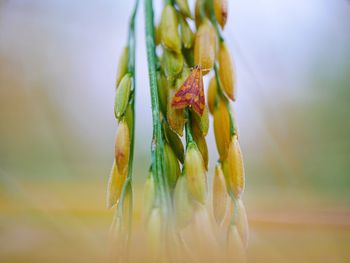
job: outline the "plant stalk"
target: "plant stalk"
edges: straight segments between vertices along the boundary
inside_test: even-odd
[[[135,23],[137,11],[138,10],[139,0],[136,0],[132,15],[130,19],[129,27],[128,42],[128,71],[132,76],[133,81],[132,82],[132,87],[130,96],[129,101],[130,106],[131,104],[132,119],[132,123],[130,151],[130,155],[128,169],[128,173],[127,177],[130,178],[130,182],[132,180],[133,160],[134,155],[135,127],[135,101],[136,85],[135,62],[135,49],[136,45],[135,28]]]
[[[128,73],[132,75],[132,84],[131,91],[129,99],[129,104],[131,108],[131,122],[132,128],[130,132],[130,152],[128,164],[128,171],[121,193],[120,199],[117,205],[116,210],[116,218],[121,217],[127,212],[130,215],[132,215],[133,205],[132,177],[133,167],[134,148],[135,118],[135,92],[136,88],[135,65],[135,45],[136,41],[135,32],[135,21],[138,8],[139,0],[136,0],[134,8],[132,14],[130,18],[127,44],[128,50],[128,58],[127,69]],[[132,226],[132,216],[130,216],[129,222],[122,222],[123,224],[127,224],[127,234],[125,237],[126,247],[127,251],[129,249],[131,232]],[[128,211],[123,211],[123,205],[128,188],[130,192],[130,204],[128,208],[127,207]]]
[[[155,37],[153,16],[154,18],[153,5],[152,0],[145,0],[145,17],[147,57],[150,86],[152,113],[153,126],[152,151],[152,173],[155,178],[156,183],[160,197],[159,201],[164,213],[168,216],[170,211],[171,203],[170,194],[164,171],[163,162],[163,156],[164,146],[160,116],[160,110],[158,92],[156,72],[156,64],[157,62],[155,50]]]
[[[130,96],[129,103],[131,107],[132,117],[132,126],[130,142],[130,152],[128,166],[128,173],[125,181],[123,187],[121,195],[121,202],[118,203],[123,203],[125,196],[126,191],[128,184],[132,183],[133,160],[134,154],[134,144],[135,138],[134,134],[135,132],[135,97],[136,87],[135,64],[135,46],[136,41],[135,32],[135,24],[136,16],[138,8],[139,0],[136,0],[132,15],[131,15],[129,24],[128,43],[127,41],[128,53],[128,71],[132,76],[133,81],[132,82],[132,87]],[[118,204],[119,209],[123,209]]]

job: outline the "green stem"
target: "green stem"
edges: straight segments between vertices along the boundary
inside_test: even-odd
[[[186,145],[187,145],[192,142],[194,141],[192,134],[191,123],[191,117],[190,113],[191,114],[189,109],[186,109],[185,111],[187,118],[186,125],[185,123],[186,140]]]
[[[132,187],[131,188],[132,181],[133,165],[134,149],[135,113],[135,92],[136,88],[135,65],[135,45],[136,41],[135,34],[135,22],[138,6],[139,0],[136,0],[132,15],[131,14],[129,25],[128,44],[127,42],[128,50],[128,71],[133,77],[131,93],[129,99],[129,103],[131,107],[131,126],[132,124],[130,143],[130,152],[128,164],[128,173],[122,189],[121,196],[116,209],[116,213],[120,216],[124,213],[123,209],[123,205],[127,189],[130,187],[131,191],[130,195],[132,196]],[[129,242],[129,237],[131,232],[132,218],[130,216],[130,222],[128,222],[129,227],[128,232],[127,242]],[[132,197],[131,198],[129,211],[130,215],[132,210],[133,205],[132,201]]]
[[[131,16],[129,25],[128,46],[128,71],[132,76],[133,79],[132,84],[132,88],[129,100],[131,106],[132,118],[132,125],[130,145],[130,156],[128,166],[128,173],[127,177],[132,181],[133,159],[134,155],[135,127],[135,101],[136,85],[135,62],[135,49],[136,45],[135,28],[135,24],[136,16],[138,8],[139,0],[136,0],[132,15]]]
[[[162,129],[160,119],[160,110],[158,92],[156,72],[156,64],[155,43],[155,39],[154,24],[153,17],[154,17],[152,0],[145,0],[145,18],[146,36],[147,56],[149,76],[152,110],[153,129],[152,150],[152,173],[155,179],[158,189],[160,196],[160,201],[165,213],[168,214],[171,203],[170,194],[169,190],[165,176],[163,164],[163,155],[164,145],[162,133]]]
[[[128,72],[132,74],[134,77],[135,69],[135,45],[136,41],[135,34],[135,23],[137,11],[138,10],[139,0],[136,0],[132,15],[131,15],[129,24],[128,43],[128,49],[129,53],[128,60]]]

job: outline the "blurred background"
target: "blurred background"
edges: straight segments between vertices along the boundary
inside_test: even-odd
[[[107,211],[104,204],[106,182],[112,164],[116,126],[113,112],[115,76],[118,58],[127,39],[127,23],[134,1],[38,0],[0,0],[0,262],[103,262],[107,260],[108,232],[114,211]],[[234,105],[239,126],[241,146],[245,159],[247,181],[244,196],[251,228],[251,234],[248,258],[250,262],[350,262],[350,28],[350,2],[346,0],[250,0],[238,1],[230,0],[228,23],[224,33],[235,61],[237,72],[238,101]],[[137,85],[135,175],[136,199],[140,198],[141,189],[150,163],[151,116],[145,44],[143,6],[140,6],[137,24]],[[212,130],[207,139],[210,157],[209,178],[213,173],[213,168],[218,157]],[[162,1],[154,1],[158,21]],[[136,222],[140,218],[138,209]]]

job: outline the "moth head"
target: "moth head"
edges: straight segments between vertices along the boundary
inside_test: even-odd
[[[199,70],[203,69],[202,68],[201,65],[197,64],[198,65],[195,65],[194,69]]]

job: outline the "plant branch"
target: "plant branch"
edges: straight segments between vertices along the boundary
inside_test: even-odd
[[[135,34],[135,23],[137,11],[138,10],[139,0],[136,0],[134,8],[132,14],[130,18],[129,24],[128,43],[128,49],[129,53],[128,58],[128,72],[135,76],[135,45],[136,41]]]
[[[131,93],[129,99],[129,103],[131,107],[131,112],[132,116],[131,125],[132,125],[130,133],[131,136],[130,141],[130,152],[128,164],[128,173],[125,182],[124,182],[121,194],[120,201],[117,206],[117,213],[121,214],[123,213],[122,209],[122,205],[124,201],[126,192],[128,185],[132,183],[133,160],[134,154],[134,147],[135,113],[135,91],[136,87],[135,68],[135,44],[136,40],[135,35],[135,22],[138,6],[139,0],[136,0],[132,15],[131,14],[129,25],[128,41],[127,45],[128,49],[128,71],[132,76],[133,80],[132,81],[132,86]]]
[[[157,61],[155,51],[155,39],[154,24],[153,17],[154,17],[152,0],[145,0],[145,18],[146,36],[147,56],[150,87],[152,110],[153,129],[152,150],[152,173],[155,178],[156,183],[160,197],[160,202],[163,208],[165,213],[168,214],[171,205],[170,194],[169,190],[165,176],[163,164],[163,154],[164,146],[161,123],[160,118],[160,110],[158,92],[156,72],[156,63]]]
[[[132,86],[128,104],[131,106],[131,123],[132,127],[130,127],[130,152],[128,164],[128,173],[122,188],[120,199],[117,205],[116,210],[116,217],[122,217],[123,213],[127,213],[131,216],[133,207],[132,193],[132,180],[133,164],[134,150],[135,110],[135,91],[136,87],[135,68],[135,47],[136,43],[135,32],[135,21],[138,8],[139,0],[136,0],[133,12],[130,18],[128,38],[127,46],[128,48],[128,62],[127,66],[128,72],[132,77]],[[128,222],[122,222],[123,224],[127,223],[128,227],[127,232],[125,239],[127,246],[129,249],[130,236],[132,224],[132,217],[130,217]],[[124,206],[123,206],[128,188],[130,192],[130,203],[127,211],[123,211]]]
[[[132,179],[133,159],[134,155],[135,127],[135,97],[136,87],[135,64],[135,49],[136,45],[135,28],[135,23],[137,11],[138,10],[139,0],[136,0],[132,15],[131,16],[129,24],[128,44],[128,71],[132,76],[133,79],[132,84],[131,95],[130,93],[129,103],[131,107],[131,112],[132,124],[131,130],[130,151],[130,155],[128,167],[128,173],[127,177],[130,178],[130,182]],[[126,184],[123,186],[126,187]]]

